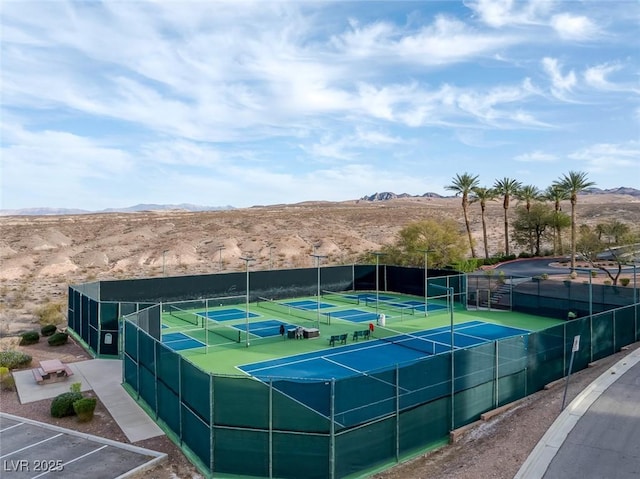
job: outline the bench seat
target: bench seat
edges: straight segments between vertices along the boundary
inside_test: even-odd
[[[334,346],[338,342],[341,344],[345,344],[346,346],[348,335],[349,334],[343,333],[345,334],[333,335],[329,338],[329,342],[330,346]]]

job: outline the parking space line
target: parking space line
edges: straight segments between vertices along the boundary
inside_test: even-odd
[[[9,453],[4,455],[0,456],[0,459],[2,459],[9,456],[23,451],[39,445],[64,435],[62,434],[64,433],[60,433],[53,436],[38,442],[31,444],[30,445]]]
[[[68,461],[62,463],[61,467],[71,464],[84,458],[91,455],[101,451],[109,446],[105,444],[98,448],[94,450],[84,454],[78,457]],[[49,471],[43,472],[43,473],[33,477],[32,479],[36,479],[43,476],[47,475],[50,472],[57,472],[52,470],[53,471]]]
[[[21,426],[25,424],[24,422],[19,422],[19,423],[12,425],[4,429],[0,429],[0,433],[2,433],[8,431],[13,428]]]

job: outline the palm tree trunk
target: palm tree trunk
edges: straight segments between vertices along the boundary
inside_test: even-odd
[[[508,219],[507,212],[508,208],[504,208],[504,225],[505,247],[505,256],[509,256],[510,251],[509,244],[508,223]]]
[[[576,204],[577,200],[573,197],[571,199],[571,270],[574,271],[575,269],[576,241]]]
[[[470,246],[472,255],[472,258],[477,258],[474,246],[468,216],[467,208],[466,205],[463,205],[463,210],[465,222],[466,227]]]
[[[486,224],[485,211],[485,207],[482,207],[481,211],[482,219],[483,234],[483,238],[485,253],[485,259],[489,259],[488,241]]]

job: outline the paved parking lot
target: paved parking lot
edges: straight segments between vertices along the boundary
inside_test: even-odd
[[[101,438],[3,413],[0,413],[0,476],[5,479],[39,478],[90,479],[111,479],[128,476],[154,466],[168,458],[165,454]]]

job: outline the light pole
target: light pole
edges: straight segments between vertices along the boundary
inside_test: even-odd
[[[240,257],[241,260],[245,261],[246,271],[246,294],[245,317],[246,333],[246,337],[245,344],[246,342],[246,347],[250,347],[249,336],[249,263],[254,260],[253,258],[246,256],[248,257]]]
[[[272,255],[273,251],[275,248],[276,247],[270,244],[269,247],[269,269],[272,270],[273,268]]]
[[[375,255],[376,259],[376,306],[375,311],[376,309],[376,315],[378,315],[379,292],[379,276],[378,272],[379,266],[379,257],[385,255],[385,253],[379,252],[373,252],[373,255]]]
[[[450,295],[450,334],[451,350],[450,348],[451,356],[451,405],[452,403],[451,412],[451,430],[453,431],[455,428],[455,407],[454,403],[455,397],[455,368],[454,345],[454,289],[455,288],[451,287],[446,289]]]
[[[454,297],[455,291],[454,287],[447,287],[435,284],[431,287],[438,289],[445,290],[446,292],[450,315],[450,347],[451,363],[450,367],[451,375],[451,386],[450,390],[451,400],[451,430],[454,430],[455,426],[455,407],[454,403],[455,399],[455,373],[454,348],[455,350],[454,341],[455,337],[454,334]]]
[[[321,259],[328,257],[325,255],[313,254],[312,256],[316,258],[317,274],[317,326],[319,329],[320,319],[320,264]]]
[[[222,246],[218,246],[219,260],[219,268],[221,272],[223,267],[222,260],[222,250],[223,250],[226,248]]]
[[[162,271],[163,278],[164,277],[166,272],[166,268],[165,267],[166,263],[165,258],[166,260],[166,254],[168,251],[169,250],[164,250],[163,253]]]
[[[424,285],[425,283],[424,301],[425,307],[424,305],[425,316],[428,316],[428,253],[432,252],[434,251],[429,249],[426,249],[417,251],[424,253],[425,280]]]
[[[633,290],[634,288],[633,298],[634,304],[637,304],[637,291],[636,272],[636,262],[634,261],[631,265],[633,268]]]

